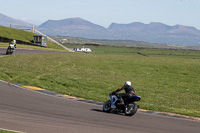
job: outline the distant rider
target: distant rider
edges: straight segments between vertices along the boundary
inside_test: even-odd
[[[14,40],[10,42],[9,45],[10,47],[11,45],[11,48],[15,49],[16,47],[16,40]]]
[[[122,90],[125,90],[126,93],[122,93],[118,94],[119,99],[121,104],[124,104],[124,99],[130,97],[134,95],[136,95],[135,92],[134,88],[131,86],[131,82],[130,81],[126,81],[123,87],[120,88],[113,92],[114,93],[118,92]]]

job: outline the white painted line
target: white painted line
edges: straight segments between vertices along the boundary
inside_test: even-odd
[[[1,80],[0,81],[4,83],[8,83],[8,82]]]
[[[8,129],[0,128],[0,130],[11,131],[12,132],[21,133],[25,133],[25,132],[13,130]]]

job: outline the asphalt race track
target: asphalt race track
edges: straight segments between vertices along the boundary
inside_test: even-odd
[[[12,55],[23,54],[35,54],[50,53],[68,53],[70,52],[65,52],[51,51],[47,51],[37,50],[23,49],[16,49],[13,53]],[[6,53],[7,48],[0,48],[0,57],[3,56],[7,56]]]
[[[14,130],[29,133],[93,133],[160,133],[200,133],[200,122],[195,120],[188,119],[182,118],[176,118],[164,116],[157,115],[141,112],[137,112],[134,116],[130,117],[120,114],[106,113],[102,112],[102,106],[90,103],[82,102],[65,98],[63,98],[45,94],[19,87],[6,82],[0,81],[0,128]],[[13,54],[42,53],[49,53],[48,51],[28,50],[23,50],[17,49]],[[6,49],[0,48],[0,57],[5,55],[1,52]]]

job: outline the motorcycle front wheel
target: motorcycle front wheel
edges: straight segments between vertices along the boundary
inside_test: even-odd
[[[125,115],[129,116],[133,116],[137,111],[138,109],[138,105],[136,103],[132,103],[128,105],[125,109]]]
[[[105,102],[103,106],[103,111],[106,112],[110,112],[111,110],[111,101],[109,100]]]
[[[8,50],[7,48],[6,55],[10,54],[11,50],[9,48]]]

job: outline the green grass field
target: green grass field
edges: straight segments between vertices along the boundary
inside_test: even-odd
[[[107,46],[95,46],[81,45],[65,44],[66,47],[71,48],[83,47],[88,47],[95,51],[92,53],[95,54],[108,54],[127,55],[134,55],[139,54],[145,56],[166,57],[168,57],[173,58],[171,57],[177,58],[181,57],[186,58],[200,58],[200,51],[196,50],[181,50],[169,49],[165,49],[147,48],[135,47],[131,47]]]

